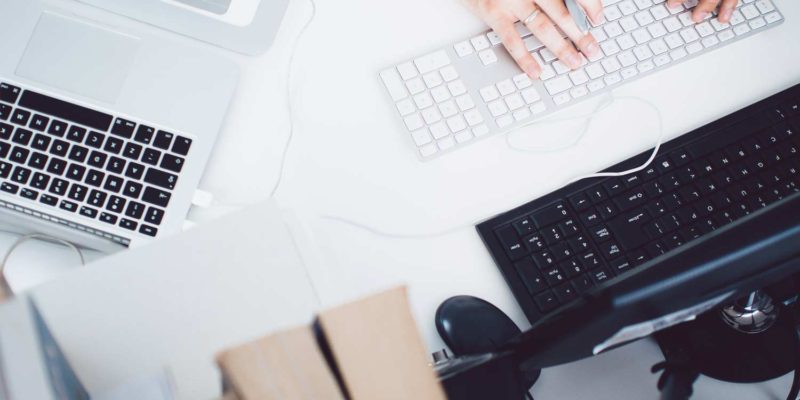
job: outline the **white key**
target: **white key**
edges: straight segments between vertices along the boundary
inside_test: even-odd
[[[397,66],[397,68],[403,80],[407,80],[417,76],[418,75],[416,67],[410,62],[406,62]]]
[[[448,100],[439,105],[439,109],[442,114],[444,118],[448,118],[458,113],[458,109],[454,103],[450,100]]]
[[[601,48],[606,56],[611,56],[617,54],[620,50],[619,46],[617,45],[616,41],[612,40],[607,41],[600,44]]]
[[[700,35],[702,37],[706,37],[715,33],[714,29],[708,21],[704,21],[695,27],[697,31]]]
[[[775,11],[775,9],[771,2],[768,0],[756,0],[755,4],[757,8],[762,14],[766,14],[770,12]]]
[[[513,111],[523,107],[525,103],[520,95],[515,93],[509,96],[505,97],[505,102],[509,109]]]
[[[526,47],[529,52],[537,50],[543,47],[543,45],[536,37],[532,36],[531,36],[524,39],[523,42],[526,46]]]
[[[714,29],[718,32],[723,30],[729,27],[731,25],[727,23],[722,23],[716,18],[710,19],[710,23]]]
[[[771,24],[779,21],[783,18],[782,17],[778,12],[773,12],[767,15],[766,14],[765,19],[768,24]]]
[[[459,144],[462,143],[466,142],[472,139],[473,137],[472,133],[469,132],[471,131],[465,130],[454,135],[455,139]]]
[[[419,113],[416,113],[411,115],[404,118],[404,121],[409,131],[414,131],[423,127],[424,125],[423,121]]]
[[[462,80],[459,79],[452,82],[451,82],[447,85],[450,92],[453,96],[459,96],[467,92],[467,90]]]
[[[690,9],[696,7],[699,2],[699,0],[686,0],[686,1],[683,5],[686,9]]]
[[[667,31],[661,23],[656,23],[649,26],[647,27],[648,31],[653,38],[659,38],[665,35],[666,35]]]
[[[606,86],[605,85],[602,80],[598,79],[589,83],[587,86],[590,91],[591,92],[595,92],[604,88]]]
[[[454,147],[456,145],[455,141],[453,137],[447,137],[438,141],[437,142],[438,146],[442,151],[447,150]]]
[[[542,66],[542,72],[539,77],[541,81],[546,81],[556,76],[555,72],[551,66],[549,65],[546,65]]]
[[[604,29],[608,37],[613,38],[618,36],[625,32],[623,30],[620,26],[618,22],[612,22],[604,26]]]
[[[529,108],[532,114],[536,115],[546,111],[546,107],[544,103],[542,102],[538,102],[534,104]]]
[[[684,41],[688,44],[699,39],[699,36],[693,27],[690,27],[685,29],[680,32],[680,35]]]
[[[456,98],[456,103],[461,111],[464,111],[469,110],[475,107],[475,106],[474,102],[472,98],[469,94],[465,94]]]
[[[598,43],[605,41],[608,37],[605,32],[602,28],[595,28],[590,31],[590,32],[595,38]]]
[[[642,62],[637,65],[638,70],[640,73],[644,73],[649,71],[655,68],[653,61],[649,60]]]
[[[431,142],[432,140],[431,136],[427,128],[423,128],[412,132],[412,137],[417,146],[422,146]]]
[[[601,65],[598,63],[587,66],[585,69],[588,75],[591,79],[596,79],[600,77],[605,74],[605,72]]]
[[[635,40],[637,44],[643,44],[651,40],[652,38],[647,29],[643,28],[641,28],[633,32],[633,37]]]
[[[531,35],[533,35],[532,34],[525,24],[521,21],[519,21],[514,24],[514,26],[517,32],[521,38],[525,38]]]
[[[463,41],[454,45],[454,49],[459,57],[464,57],[473,53],[473,48],[471,44],[467,41]]]
[[[727,30],[723,31],[718,34],[718,39],[722,42],[724,42],[734,38],[735,36],[734,32],[731,30]]]
[[[607,73],[612,73],[621,69],[621,65],[620,64],[617,60],[616,58],[607,58],[601,62],[601,64],[606,72]]]
[[[496,99],[499,97],[499,93],[494,85],[493,85],[482,88],[480,91],[481,96],[483,100],[487,103]]]
[[[396,104],[398,111],[400,112],[401,116],[406,116],[410,114],[415,111],[416,111],[416,107],[410,99],[406,99],[402,100]]]
[[[571,71],[571,69],[564,64],[559,60],[556,60],[556,61],[552,63],[552,65],[555,70],[557,74],[561,75]]]
[[[521,90],[531,86],[532,82],[530,78],[527,74],[519,74],[515,76],[512,79],[516,87]]]
[[[653,54],[647,45],[643,45],[634,49],[634,54],[639,61],[643,61],[648,59],[652,57],[654,55]]]
[[[667,64],[671,62],[672,61],[668,54],[662,54],[655,57],[654,61],[657,66],[662,66]]]
[[[651,9],[650,11],[653,17],[657,20],[661,20],[668,17],[670,15],[665,5],[662,4]]]
[[[429,107],[433,105],[433,100],[428,92],[424,92],[414,96],[414,101],[419,109],[423,109]]]
[[[670,49],[674,49],[683,46],[683,41],[679,35],[677,34],[670,34],[665,37],[665,40]]]
[[[429,144],[419,148],[420,155],[423,157],[428,157],[438,152],[438,148],[435,143],[431,143]]]
[[[631,68],[626,68],[621,71],[622,78],[625,79],[629,79],[637,75],[638,73],[637,69],[634,67],[629,67]]]
[[[572,84],[567,76],[560,76],[546,82],[545,81],[545,86],[549,94],[552,96],[565,91],[572,87]]]
[[[444,86],[440,86],[431,90],[431,95],[436,103],[440,103],[450,98],[451,97],[448,89]]]
[[[395,69],[389,69],[381,72],[380,76],[390,95],[395,102],[405,98],[409,95],[408,94],[398,73]]]
[[[634,0],[635,3],[638,8],[638,9],[642,10],[652,6],[654,1],[650,0]]]
[[[694,54],[704,49],[700,42],[694,42],[686,46],[686,49],[689,54]]]
[[[579,98],[584,96],[588,94],[589,93],[587,88],[585,87],[587,86],[581,86],[575,88],[570,91],[570,95],[574,98]]]
[[[701,41],[704,47],[709,48],[719,44],[719,40],[714,36],[710,36],[705,38]]]
[[[633,3],[632,1],[628,0],[624,0],[617,5],[624,16],[625,15],[629,15],[634,13],[639,10],[638,9]]]
[[[501,95],[503,96],[507,95],[516,91],[516,87],[515,86],[510,79],[506,79],[496,84],[498,90]]]
[[[612,5],[613,6],[609,6],[604,9],[604,15],[607,21],[614,21],[622,17],[622,13],[620,11],[617,7]]]
[[[414,60],[414,63],[421,74],[426,74],[433,71],[437,70],[451,63],[447,53],[443,50],[439,50],[439,51],[420,57]]]
[[[425,83],[428,88],[433,88],[443,83],[441,76],[438,71],[434,71],[425,75],[424,74],[423,79]]]
[[[484,136],[490,132],[488,127],[484,124],[481,124],[472,129],[472,133],[476,136],[474,137],[479,137]]]
[[[572,99],[571,98],[568,92],[564,92],[557,95],[552,98],[555,104],[558,105],[562,105],[570,101]]]
[[[626,52],[620,53],[617,57],[617,58],[623,67],[627,67],[633,65],[638,61],[631,51],[624,51]]]
[[[686,12],[678,15],[678,19],[684,27],[690,26],[695,24],[691,16],[691,12]]]
[[[510,115],[506,115],[504,116],[499,118],[495,121],[500,128],[503,128],[510,125],[514,122],[513,117]]]
[[[430,125],[434,123],[438,122],[443,118],[436,109],[436,107],[428,107],[422,111],[422,119],[424,119],[426,124]]]
[[[675,17],[673,16],[663,21],[663,25],[664,25],[668,32],[674,32],[680,30],[683,26],[679,20]]]
[[[529,118],[531,115],[531,113],[527,107],[516,110],[516,111],[513,112],[513,116],[516,121],[520,121]]]
[[[754,5],[750,4],[740,8],[740,10],[742,14],[745,18],[749,20],[758,17],[760,14],[758,10]]]
[[[568,75],[575,86],[581,85],[589,81],[589,78],[585,70],[581,69],[572,72]]]
[[[464,113],[464,116],[469,126],[474,126],[478,124],[483,122],[483,118],[479,111],[477,109],[473,109]]]
[[[604,79],[605,84],[609,86],[611,86],[620,82],[621,82],[622,79],[619,73],[612,73],[614,74],[607,75]]]
[[[651,42],[650,42],[649,46],[652,52],[657,55],[662,54],[668,51],[668,47],[664,41],[660,39],[658,39]]]
[[[495,53],[492,49],[488,49],[479,52],[478,55],[484,65],[489,65],[498,61],[498,59]]]
[[[458,78],[459,76],[457,72],[453,66],[446,66],[439,71],[441,75],[445,82],[450,82]]]
[[[678,6],[673,8],[667,7],[668,12],[673,15],[680,13],[684,11],[684,8],[680,6]]]
[[[678,60],[683,58],[687,56],[687,52],[682,48],[680,48],[673,50],[670,54],[671,58],[674,60]]]
[[[444,122],[440,122],[430,126],[430,131],[434,138],[438,140],[447,136],[450,134],[448,128]]]
[[[477,52],[491,47],[491,45],[487,39],[484,35],[481,35],[470,39],[470,41]]]
[[[488,39],[492,46],[494,46],[501,43],[503,41],[502,40],[498,34],[494,31],[490,31],[486,35]]]
[[[730,24],[735,26],[736,25],[743,23],[745,20],[745,18],[739,10],[735,10],[732,14],[730,20]]]
[[[634,18],[635,17],[630,16],[629,17],[625,17],[621,19],[620,19],[619,23],[622,28],[625,32],[630,32],[640,27],[639,26],[639,25]]]
[[[453,133],[458,132],[463,130],[467,128],[467,126],[464,120],[459,114],[455,116],[447,119],[446,121],[448,126]]]
[[[522,90],[521,95],[522,93],[522,97],[526,104],[530,104],[540,100],[541,98],[535,88],[529,88]]]
[[[415,95],[422,92],[426,90],[425,86],[421,79],[419,78],[414,78],[406,82],[406,86],[407,86],[409,92],[413,95]]]
[[[733,32],[737,35],[742,35],[752,30],[748,24],[742,24],[734,27]]]
[[[624,35],[617,38],[617,42],[622,50],[627,50],[634,47],[636,44],[636,42],[629,33]]]
[[[546,49],[542,49],[539,53],[541,57],[546,63],[550,63],[551,62],[557,58],[554,53],[553,53],[548,49],[544,48]]]
[[[635,16],[636,20],[640,26],[646,26],[654,22],[654,18],[653,17],[650,13],[649,11],[642,11],[644,12],[637,13]]]
[[[503,100],[496,100],[488,104],[488,107],[493,117],[497,117],[504,114],[508,112],[508,110]]]
[[[761,17],[757,17],[759,18],[754,19],[749,22],[750,27],[755,30],[763,27],[766,25],[766,21]]]

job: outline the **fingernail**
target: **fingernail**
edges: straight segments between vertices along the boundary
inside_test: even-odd
[[[699,13],[695,16],[695,21],[698,22],[700,22],[704,20],[708,14],[709,13],[704,11]]]
[[[587,50],[587,54],[591,57],[598,55],[599,48],[598,48],[597,44],[596,44],[592,42],[592,43],[589,44],[586,49]]]
[[[536,68],[532,67],[528,67],[530,68],[527,68],[526,72],[529,77],[533,79],[538,79],[539,77],[539,73]]]
[[[567,58],[566,60],[570,67],[574,69],[579,67],[580,65],[580,61],[577,55],[575,54],[570,54]]]
[[[722,22],[727,23],[730,19],[732,15],[732,9],[728,8],[725,8],[720,11],[720,14],[719,18]]]

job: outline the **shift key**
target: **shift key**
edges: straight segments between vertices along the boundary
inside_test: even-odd
[[[174,189],[175,185],[177,181],[177,175],[171,174],[164,171],[152,168],[149,168],[146,173],[144,179],[145,182],[164,188],[169,189]]]

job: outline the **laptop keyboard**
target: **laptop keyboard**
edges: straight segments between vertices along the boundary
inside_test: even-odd
[[[156,236],[192,143],[189,138],[50,97],[6,83],[0,83],[0,191],[34,202],[75,214],[77,223],[81,219],[97,220],[148,236]]]
[[[800,84],[755,106],[735,113],[722,124],[702,128],[665,144],[659,157],[646,170],[620,178],[581,181],[479,225],[480,233],[528,316],[532,321],[575,299],[589,290],[654,258],[686,244],[754,212],[800,191]],[[610,169],[623,170],[642,163],[649,155],[649,151]]]

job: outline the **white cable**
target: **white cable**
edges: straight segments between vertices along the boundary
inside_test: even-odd
[[[36,240],[58,244],[61,244],[73,250],[78,254],[82,266],[85,266],[86,262],[85,258],[81,250],[76,246],[68,241],[42,234],[29,234],[18,237],[17,239],[7,251],[0,262],[0,294],[5,293],[13,295],[13,291],[10,287],[5,277],[5,268],[10,257],[17,248],[26,242],[32,240]]]

